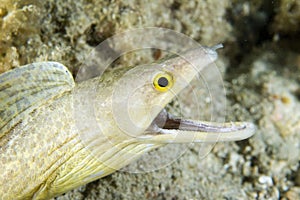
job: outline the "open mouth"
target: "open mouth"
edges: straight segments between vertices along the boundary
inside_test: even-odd
[[[165,143],[169,143],[174,142],[174,143],[197,142],[210,142],[229,141],[233,141],[242,140],[247,138],[253,135],[255,130],[255,126],[251,123],[247,122],[233,122],[223,123],[211,122],[199,121],[188,119],[183,119],[172,115],[164,109],[156,116],[152,123],[145,132],[145,135],[140,137],[145,139]]]

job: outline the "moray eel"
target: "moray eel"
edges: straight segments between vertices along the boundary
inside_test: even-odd
[[[0,75],[0,164],[1,168],[0,179],[0,196],[2,200],[13,199],[48,199],[59,195],[79,186],[108,175],[134,161],[146,152],[158,147],[171,143],[210,142],[243,140],[254,134],[255,128],[252,123],[244,122],[216,123],[177,118],[163,109],[179,92],[183,90],[202,69],[217,59],[216,49],[220,46],[216,46],[212,48],[203,47],[187,51],[182,56],[198,64],[194,66],[180,57],[174,57],[153,65],[145,65],[132,68],[122,68],[110,70],[100,77],[96,77],[79,83],[75,83],[71,74],[65,66],[56,62],[43,62],[26,65]]]

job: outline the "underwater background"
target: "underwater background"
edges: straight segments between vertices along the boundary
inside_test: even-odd
[[[74,199],[78,200],[105,199],[263,199],[300,199],[300,0],[255,0],[251,1],[233,0],[202,0],[194,1],[182,0],[149,1],[127,0],[123,1],[81,0],[67,0],[63,1],[51,0],[0,0],[0,73],[28,63],[40,61],[56,61],[66,65],[75,76],[85,58],[97,45],[110,36],[128,29],[143,27],[162,27],[171,29],[185,34],[203,45],[211,46],[223,42],[224,48],[219,52],[219,58],[216,63],[222,75],[227,96],[226,121],[253,121],[257,126],[256,134],[248,140],[228,143],[219,143],[203,158],[201,152],[203,145],[196,144],[188,146],[182,156],[166,167],[147,173],[134,173],[118,172],[69,192],[55,199]],[[118,65],[135,65],[156,60],[162,57],[160,52],[154,51],[131,60],[130,54],[118,60]],[[158,151],[156,159],[169,160],[170,152]],[[142,158],[140,162],[151,162],[146,158]],[[172,149],[176,151],[176,146]]]

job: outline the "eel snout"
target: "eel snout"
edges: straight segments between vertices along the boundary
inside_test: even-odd
[[[154,140],[158,142],[167,143],[202,142],[210,142],[229,141],[233,141],[242,140],[248,138],[254,134],[255,130],[255,125],[251,123],[247,122],[232,122],[224,123],[201,121],[186,119],[176,117],[169,113],[164,109],[156,116],[152,123],[148,128],[145,133],[146,135],[140,137],[149,140]]]

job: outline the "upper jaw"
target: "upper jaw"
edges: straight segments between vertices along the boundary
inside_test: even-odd
[[[157,116],[152,123],[145,132],[144,135],[138,138],[149,142],[168,143],[176,143],[199,142],[210,142],[229,141],[233,141],[242,140],[248,138],[254,134],[256,128],[254,124],[247,122],[232,122],[226,123],[208,122],[185,119],[175,117],[163,109]]]

